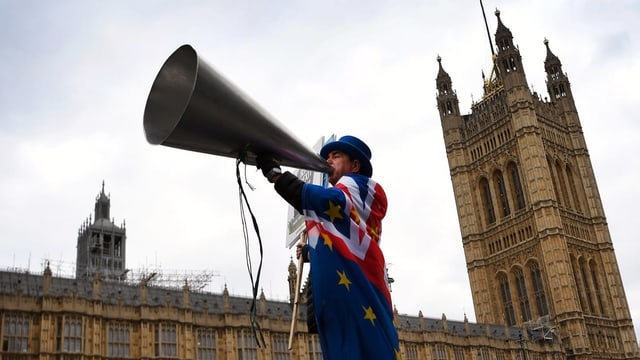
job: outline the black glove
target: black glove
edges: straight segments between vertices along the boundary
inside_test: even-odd
[[[276,177],[282,173],[279,164],[279,160],[274,154],[270,153],[262,153],[257,155],[256,160],[257,169],[261,169],[263,174],[270,182],[274,182]]]

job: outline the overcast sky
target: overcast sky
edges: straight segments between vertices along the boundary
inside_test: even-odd
[[[231,294],[249,297],[251,289],[246,267],[234,159],[147,144],[142,127],[144,107],[153,79],[168,56],[182,44],[191,44],[203,59],[257,102],[310,148],[321,136],[355,134],[367,142],[373,151],[374,178],[386,189],[390,207],[383,226],[382,245],[394,279],[392,298],[399,313],[440,317],[444,312],[449,319],[476,321],[436,102],[437,55],[450,75],[463,113],[469,113],[472,100],[482,98],[482,72],[491,72],[491,52],[478,0],[388,1],[14,1],[0,0],[0,228],[0,266],[41,271],[45,259],[51,260],[53,272],[70,274],[75,262],[78,228],[91,213],[103,181],[111,199],[111,214],[117,224],[127,221],[127,267],[135,272],[153,268],[197,272],[204,269],[215,273],[210,289],[219,293],[226,283]],[[638,143],[640,136],[637,93],[640,76],[640,2],[636,0],[600,1],[574,1],[485,0],[484,5],[492,38],[497,25],[496,7],[520,49],[529,87],[547,97],[543,63],[546,53],[543,41],[546,37],[568,73],[592,161],[635,326],[640,326],[640,274],[637,208],[640,203]],[[265,248],[261,286],[269,299],[288,300],[287,267],[294,252],[285,247],[287,206],[252,166],[245,172],[255,191],[245,188],[260,227]],[[258,261],[255,238],[252,242],[254,271]]]

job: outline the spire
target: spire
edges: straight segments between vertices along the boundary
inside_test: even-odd
[[[495,11],[496,18],[497,16],[498,24],[497,29],[495,35],[496,39],[496,43],[498,43],[499,50],[499,52],[501,48],[501,44],[499,44],[499,42],[498,38],[503,39],[508,39],[512,46],[513,45],[511,41],[513,38],[512,34],[509,28],[506,27],[503,23],[500,17],[500,12],[497,8]]]
[[[441,116],[454,115],[460,115],[458,104],[457,94],[452,89],[452,82],[450,76],[444,69],[442,65],[442,59],[438,54],[437,59],[439,65],[439,69],[436,82],[438,92],[439,108]]]
[[[447,95],[453,92],[451,88],[452,83],[449,75],[444,69],[442,65],[442,58],[438,54],[437,59],[439,65],[439,69],[436,80],[437,84],[437,88],[440,96],[443,95]]]
[[[101,193],[96,197],[95,210],[94,209],[95,217],[96,222],[101,219],[105,219],[109,222],[110,214],[110,199],[105,193],[105,183],[103,179]]]
[[[505,26],[500,17],[500,11],[496,9],[495,14],[498,20],[498,24],[495,35],[495,39],[497,50],[497,54],[495,58],[494,66],[497,71],[497,75],[501,78],[504,89],[508,91],[512,89],[518,88],[522,90],[526,88],[527,93],[529,91],[522,63],[522,59],[518,48],[514,45],[513,36],[509,28]]]
[[[498,22],[497,31],[496,29],[495,37],[496,45],[499,53],[507,51],[514,48],[513,41],[513,36],[509,28],[504,25],[500,17],[500,11],[496,8],[495,14],[497,18]]]
[[[546,48],[545,68],[547,68],[547,64],[556,63],[559,65],[561,65],[559,58],[550,50],[549,43],[549,41],[546,37],[544,40],[544,44]]]
[[[570,99],[565,105],[567,110],[575,111],[575,105],[573,101],[570,85],[567,75],[562,70],[562,64],[560,60],[551,50],[549,44],[549,40],[545,38],[544,40],[544,44],[546,48],[546,57],[544,63],[545,71],[547,74],[547,90],[552,101],[557,101],[563,99]]]
[[[463,123],[459,108],[459,103],[456,92],[453,90],[451,78],[442,65],[442,59],[438,54],[437,59],[439,66],[438,74],[436,79],[437,97],[437,101],[443,133],[445,138],[445,143],[448,146],[459,143],[462,139]]]

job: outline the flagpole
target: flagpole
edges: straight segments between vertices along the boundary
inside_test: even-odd
[[[298,305],[299,307],[301,285],[302,279],[303,267],[304,263],[303,256],[300,256],[298,260],[298,271],[296,281],[296,287],[293,306],[291,325],[288,344],[288,350],[291,350],[293,345],[293,338],[297,321]],[[307,241],[306,231],[302,231],[300,235],[300,241],[304,246]]]

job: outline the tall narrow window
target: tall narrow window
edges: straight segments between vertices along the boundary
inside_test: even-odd
[[[128,323],[109,323],[108,327],[107,350],[107,356],[115,358],[130,358],[130,328]]]
[[[70,353],[78,353],[82,352],[83,329],[82,322],[82,318],[77,316],[63,316],[58,319],[57,334],[57,347],[58,351]]]
[[[579,260],[580,272],[585,289],[584,289],[587,302],[587,308],[585,311],[589,313],[594,313],[594,307],[591,290],[588,277],[589,276],[589,272],[584,258],[580,258]]]
[[[502,300],[503,305],[503,309],[507,325],[511,326],[515,325],[515,315],[512,302],[509,283],[506,274],[500,273],[498,276],[498,280],[500,288],[500,292]]]
[[[558,183],[555,171],[555,167],[553,166],[552,161],[551,159],[547,158],[548,167],[551,177],[554,192],[558,205],[562,204],[563,200],[559,191],[558,190]]]
[[[174,358],[177,357],[177,334],[176,325],[172,324],[164,323],[160,323],[155,326],[154,333],[154,349],[156,357],[170,357]]]
[[[573,173],[570,166],[566,167],[567,178],[573,199],[575,210],[580,213],[582,213],[582,208],[577,191],[578,186],[577,185],[574,178]]]
[[[594,290],[596,309],[599,315],[604,315],[604,310],[603,301],[600,283],[597,272],[597,265],[595,261],[591,260],[589,266],[591,271],[592,281]]]
[[[542,279],[542,275],[538,263],[532,262],[529,266],[531,277],[532,288],[534,292],[536,308],[539,316],[548,315],[548,307]]]
[[[557,161],[556,164],[556,170],[558,179],[556,180],[558,181],[563,203],[565,207],[570,208],[571,201],[570,201],[565,180],[564,171],[563,167],[559,161]]]
[[[30,323],[29,317],[15,314],[5,314],[2,344],[2,352],[21,352],[23,353],[28,352],[28,343]]]
[[[447,358],[447,354],[445,346],[441,344],[436,344],[433,346],[432,353],[432,359],[437,360],[446,360]]]
[[[283,333],[273,333],[271,337],[272,343],[272,359],[277,360],[289,360],[290,358],[288,347],[288,335]]]
[[[455,347],[454,350],[454,359],[452,360],[465,360],[464,353],[463,349],[459,348],[460,347]]]
[[[519,174],[516,164],[512,162],[508,165],[507,169],[511,179],[512,198],[513,198],[516,204],[515,205],[517,210],[523,209],[525,206],[525,202],[524,195]]]
[[[503,59],[502,64],[503,62],[503,67],[505,71],[505,73],[509,73],[511,70],[509,63],[507,59]]]
[[[514,270],[514,277],[517,291],[518,295],[518,299],[521,315],[522,321],[525,322],[531,320],[532,318],[525,282],[524,273],[519,269]]]
[[[578,294],[578,298],[580,305],[581,310],[586,313],[586,303],[587,303],[585,295],[584,288],[582,280],[582,277],[580,273],[580,267],[577,260],[574,255],[570,256],[574,279],[576,285]]]
[[[324,358],[323,357],[320,345],[318,334],[310,334],[309,338],[308,339],[308,346],[309,360],[321,360]]]
[[[510,209],[506,189],[502,173],[503,172],[497,171],[494,174],[494,179],[498,193],[503,217],[510,214]]]
[[[416,344],[412,343],[405,343],[405,355],[404,359],[407,360],[418,360],[418,347]]]
[[[486,219],[487,221],[487,225],[495,223],[496,219],[492,199],[491,192],[488,180],[485,178],[480,179],[480,188],[482,196],[483,204],[485,208]]]
[[[197,360],[216,360],[216,335],[213,329],[200,328],[196,330],[197,342]]]
[[[513,57],[509,57],[509,65],[511,68],[511,70],[516,71],[517,69],[517,67],[515,59]]]
[[[255,337],[252,332],[246,329],[243,329],[238,332],[238,360],[257,360],[257,342]]]

